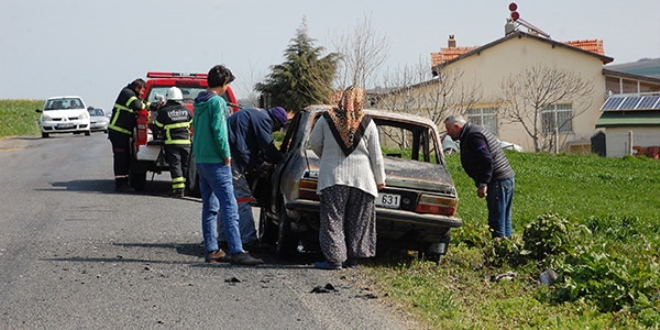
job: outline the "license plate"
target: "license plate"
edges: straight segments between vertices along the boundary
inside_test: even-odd
[[[57,124],[57,128],[70,128],[75,126],[75,124],[71,123],[59,123],[61,124]]]
[[[375,202],[376,202],[376,206],[388,208],[399,208],[401,199],[401,196],[397,194],[381,193],[379,193],[379,194]]]

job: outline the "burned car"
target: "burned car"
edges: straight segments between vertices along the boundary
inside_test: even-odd
[[[455,216],[459,200],[451,177],[442,154],[440,141],[436,126],[430,119],[388,111],[364,109],[366,115],[371,116],[378,128],[385,165],[386,185],[376,200],[376,213],[378,244],[416,250],[428,259],[436,261],[447,252],[451,229],[462,226],[462,220]],[[285,160],[273,169],[269,184],[255,188],[255,196],[261,208],[258,232],[261,240],[268,243],[276,243],[276,255],[281,258],[292,257],[301,246],[318,246],[319,214],[320,197],[316,192],[320,159],[309,147],[309,136],[315,123],[330,106],[320,105],[308,107],[298,113],[290,122],[280,150],[286,154]]]

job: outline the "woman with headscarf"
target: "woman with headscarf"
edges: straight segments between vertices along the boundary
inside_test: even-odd
[[[314,264],[315,268],[328,269],[340,269],[344,267],[356,268],[358,259],[375,256],[376,240],[375,199],[378,195],[378,190],[385,188],[385,174],[377,127],[370,117],[363,112],[364,91],[359,88],[348,87],[343,93],[338,106],[325,112],[315,125],[310,136],[310,144],[313,150],[320,158],[320,166],[317,193],[321,195],[320,202],[320,220],[319,239],[321,249],[326,260]]]

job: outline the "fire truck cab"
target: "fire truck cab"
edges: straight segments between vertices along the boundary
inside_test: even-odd
[[[144,109],[137,114],[135,130],[132,140],[132,160],[129,175],[129,181],[132,187],[138,191],[144,190],[147,180],[147,173],[160,174],[164,171],[169,174],[169,168],[164,155],[164,141],[159,139],[152,130],[156,126],[152,124],[157,114]],[[193,102],[198,94],[208,89],[207,74],[201,73],[154,72],[148,72],[145,93],[140,97],[152,103],[164,100],[168,89],[175,86],[182,90],[184,104],[193,112]],[[190,196],[199,196],[198,178],[192,153],[189,160],[189,172],[186,178],[186,194]],[[223,97],[232,108],[234,112],[239,109],[237,100],[230,86]]]

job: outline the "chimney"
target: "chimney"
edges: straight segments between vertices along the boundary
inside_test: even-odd
[[[454,35],[449,35],[448,43],[448,47],[451,48],[455,48],[456,46],[456,41],[454,37]]]

